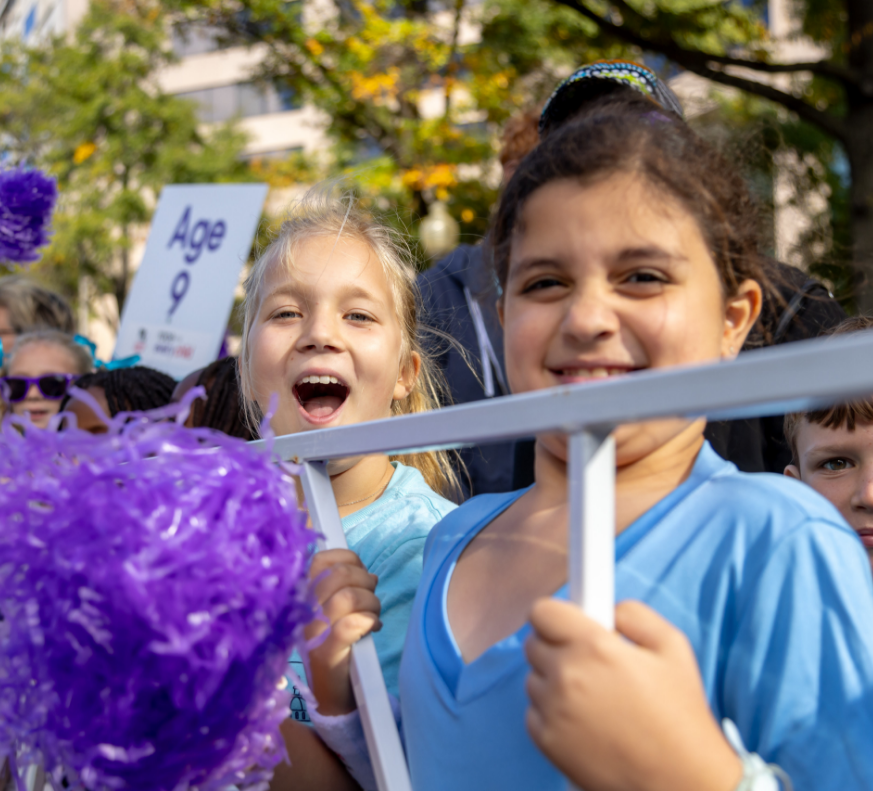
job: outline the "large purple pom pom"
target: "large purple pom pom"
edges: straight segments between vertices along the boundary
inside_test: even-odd
[[[287,716],[290,694],[279,689],[289,655],[313,613],[305,576],[313,536],[296,504],[294,484],[267,456],[232,438],[202,429],[188,430],[173,422],[152,422],[119,414],[105,436],[94,436],[78,430],[18,432],[7,420],[0,437],[0,701],[0,756],[9,755],[21,763],[43,761],[60,789],[60,777],[92,791],[111,789],[173,790],[265,787],[271,768],[286,755],[277,725]]]
[[[48,244],[51,217],[57,196],[56,182],[37,170],[9,169],[0,171],[0,263],[22,264],[35,261],[39,258],[38,249]]]

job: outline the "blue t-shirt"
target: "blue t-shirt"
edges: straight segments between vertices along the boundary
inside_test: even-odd
[[[400,659],[416,590],[421,576],[423,553],[426,539],[432,527],[457,506],[434,492],[426,483],[418,469],[392,461],[395,470],[385,491],[375,502],[344,518],[342,522],[349,548],[356,553],[369,571],[379,577],[376,592],[382,606],[381,615],[382,629],[373,636],[388,691],[397,696]],[[295,687],[291,708],[291,718],[309,723],[305,701]],[[289,661],[295,673],[305,681],[305,671],[299,655],[295,652]]]
[[[687,635],[695,651],[710,705],[717,718],[729,717],[736,723],[748,749],[785,768],[799,791],[873,789],[873,587],[867,558],[860,542],[833,507],[811,489],[783,476],[741,473],[706,445],[702,448],[689,479],[616,537],[616,599],[639,599],[658,611]],[[525,730],[524,714],[529,703],[523,686],[529,669],[522,650],[530,625],[494,645],[469,665],[463,662],[446,620],[446,593],[456,561],[473,537],[523,493],[475,497],[442,521],[428,539],[422,581],[409,626],[400,677],[402,719],[413,785],[416,791],[499,789],[503,791],[564,791],[566,782],[533,743]],[[555,595],[566,599],[566,587]]]

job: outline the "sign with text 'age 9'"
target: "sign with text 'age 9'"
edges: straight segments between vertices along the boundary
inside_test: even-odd
[[[171,185],[164,188],[153,219],[143,260],[136,274],[122,314],[114,359],[140,354],[141,364],[161,370],[178,379],[214,361],[220,349],[232,307],[240,272],[249,254],[268,188],[265,184]]]

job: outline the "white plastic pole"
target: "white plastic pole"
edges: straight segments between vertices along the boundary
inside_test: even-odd
[[[608,629],[614,629],[615,495],[615,442],[608,429],[590,429],[568,435],[568,575],[571,601],[579,606],[592,618]],[[579,791],[572,783],[568,782],[568,791]]]
[[[609,431],[591,429],[569,435],[568,498],[569,502],[568,575],[571,600],[607,629],[614,629],[615,495],[615,443]]]
[[[379,791],[411,791],[411,784],[404,754],[372,636],[367,636],[352,647],[351,666],[351,680],[356,701],[360,712],[365,735]],[[302,481],[306,503],[313,525],[324,535],[324,548],[348,548],[326,464],[322,462],[309,462],[302,465]]]

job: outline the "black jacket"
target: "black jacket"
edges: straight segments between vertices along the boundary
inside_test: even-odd
[[[419,321],[425,346],[445,375],[450,391],[450,403],[461,404],[507,394],[503,349],[503,335],[496,312],[497,292],[489,271],[483,260],[483,247],[462,245],[419,276],[418,283],[421,294]],[[460,453],[469,474],[469,481],[464,481],[466,495],[508,491],[512,490],[513,442],[463,449]],[[449,336],[456,344],[440,336],[439,332]]]
[[[743,350],[804,340],[817,337],[838,324],[847,317],[841,306],[828,292],[825,286],[798,268],[783,264],[771,259],[767,263],[768,274],[780,298],[766,294],[760,318],[744,346]],[[791,461],[791,452],[785,439],[783,428],[784,415],[725,422],[712,422],[708,424],[705,435],[719,454],[734,463],[744,472],[771,472],[781,474]]]

